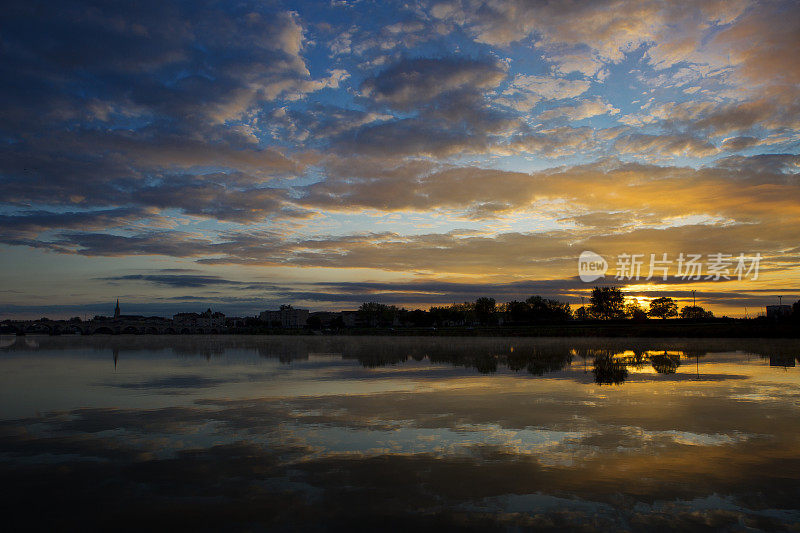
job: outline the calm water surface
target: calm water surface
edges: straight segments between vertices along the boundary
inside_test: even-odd
[[[800,377],[798,340],[525,339],[181,336],[0,337],[0,513],[9,529],[56,527],[60,529],[323,530],[471,529],[476,530],[719,530],[742,531],[800,530]]]

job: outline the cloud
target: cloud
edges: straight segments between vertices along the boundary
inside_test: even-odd
[[[250,234],[227,234],[220,242],[212,243],[171,234],[168,242],[160,235],[138,235],[127,237],[92,234],[71,234],[63,236],[58,245],[82,255],[112,256],[152,254],[176,257],[195,257],[198,263],[206,265],[230,264],[375,269],[398,272],[508,276],[528,275],[537,278],[571,275],[575,272],[576,247],[597,250],[601,255],[615,257],[622,253],[650,253],[657,242],[657,253],[665,252],[676,258],[680,252],[707,254],[709,249],[731,253],[762,254],[766,266],[793,242],[794,228],[775,222],[760,225],[687,225],[672,227],[634,227],[620,231],[592,232],[556,231],[533,233],[502,233],[490,236],[447,234],[401,235],[395,233],[379,234],[361,234],[300,240],[284,240]]]
[[[781,91],[788,91],[800,84],[800,67],[796,59],[795,53],[800,43],[800,36],[793,21],[800,15],[800,8],[795,1],[776,1],[755,5],[735,23],[714,36],[712,44],[728,52],[730,61],[737,66],[737,75],[747,82],[758,87],[779,87]]]
[[[656,158],[685,156],[689,157],[700,158],[716,154],[718,150],[716,146],[707,141],[688,135],[660,135],[632,134],[618,138],[614,146],[621,154],[651,154]]]
[[[391,159],[425,156],[444,157],[466,153],[485,153],[501,138],[519,126],[519,120],[509,113],[492,108],[484,98],[484,92],[497,86],[506,76],[504,65],[494,60],[479,60],[450,56],[448,57],[404,59],[394,63],[374,77],[367,78],[361,85],[361,92],[372,108],[382,110],[380,114],[372,113],[373,120],[364,120],[356,113],[349,112],[336,126],[337,131],[328,128],[330,144],[327,149],[334,153],[358,154]]]
[[[52,203],[80,203],[93,206],[128,202],[136,197],[125,193],[146,186],[146,178],[178,174],[192,169],[212,166],[232,169],[229,178],[233,184],[237,176],[249,175],[252,182],[264,182],[273,177],[295,175],[303,167],[274,148],[258,148],[235,134],[230,134],[209,142],[169,134],[165,136],[149,131],[131,133],[111,132],[104,134],[83,131],[70,133],[62,132],[47,133],[0,148],[0,170],[7,195],[5,201],[11,203],[43,202]]]
[[[800,125],[800,99],[787,95],[777,95],[757,98],[752,100],[719,106],[688,123],[687,127],[697,131],[708,131],[718,135],[728,135],[735,132],[745,132],[762,129],[775,130],[797,129]]]
[[[517,75],[507,89],[504,90],[501,97],[496,99],[496,103],[513,108],[521,112],[528,111],[542,100],[552,100],[569,99],[582,95],[590,88],[591,83],[586,80],[558,78],[549,76],[529,75]]]
[[[601,115],[610,114],[618,114],[620,110],[598,98],[580,101],[580,103],[574,106],[566,106],[549,109],[536,117],[541,120],[550,120],[555,118],[564,117],[569,120],[576,121]]]
[[[218,276],[212,276],[196,274],[133,274],[119,276],[100,278],[105,281],[145,281],[156,285],[180,288],[193,288],[204,287],[212,285],[235,285],[241,283],[232,280],[224,279]]]
[[[396,63],[375,77],[365,80],[361,87],[362,94],[378,103],[402,110],[417,108],[429,103],[449,92],[464,89],[475,91],[496,87],[506,76],[504,69],[499,63],[450,57],[448,58],[427,58],[407,59]]]
[[[178,231],[148,231],[131,235],[119,235],[107,233],[69,232],[61,233],[56,241],[50,244],[56,249],[64,251],[73,250],[83,255],[114,256],[141,255],[163,255],[175,257],[191,257],[209,253],[213,247],[210,239]]]
[[[60,118],[68,120],[83,113],[87,104],[97,111],[92,118],[102,122],[127,115],[150,121],[169,116],[197,126],[206,126],[240,118],[259,102],[280,97],[296,98],[328,86],[334,86],[343,76],[335,72],[327,79],[312,79],[301,53],[305,45],[304,29],[296,13],[271,11],[254,3],[245,3],[226,9],[214,2],[206,1],[186,5],[149,1],[132,6],[116,6],[113,11],[87,9],[81,2],[59,2],[40,12],[37,19],[38,29],[48,35],[42,39],[31,39],[29,34],[30,8],[23,3],[8,6],[9,31],[4,34],[7,44],[17,51],[13,61],[3,62],[6,76],[13,72],[20,83],[7,86],[4,101],[14,101],[17,106],[6,106],[0,113],[7,119],[35,118],[32,106],[19,105],[35,98],[39,106],[36,111],[49,120]],[[103,83],[92,85],[84,98],[67,88],[92,76],[102,76]],[[64,77],[51,77],[61,67],[67,67]]]
[[[367,166],[361,169],[342,160],[341,177],[298,188],[294,202],[304,210],[349,211],[356,209],[427,212],[446,209],[485,219],[536,211],[553,220],[553,229],[534,232],[457,232],[408,235],[395,232],[355,233],[347,235],[299,236],[255,229],[222,231],[212,236],[168,229],[145,231],[76,231],[74,221],[48,218],[41,214],[9,224],[2,241],[91,256],[159,255],[194,258],[203,264],[238,264],[381,269],[396,271],[487,273],[537,271],[544,277],[551,262],[569,270],[577,243],[592,249],[604,247],[613,253],[622,253],[624,246],[649,252],[654,245],[666,252],[721,249],[733,253],[741,251],[780,254],[794,246],[794,231],[800,212],[793,199],[797,197],[797,155],[730,157],[706,167],[666,167],[609,160],[591,164],[527,173],[472,167],[438,167],[428,164],[404,165],[374,175]],[[39,226],[65,227],[51,235],[36,236]],[[665,148],[655,144],[655,149],[682,153],[683,143],[672,149],[669,138]],[[644,138],[649,143],[661,143],[664,138]],[[569,215],[565,215],[562,205],[570,205]],[[619,220],[623,212],[629,223]]]
[[[541,129],[533,133],[525,134],[512,138],[506,146],[511,153],[522,152],[535,153],[548,158],[566,156],[579,152],[588,153],[596,150],[600,146],[597,131],[587,127],[577,128],[563,126],[546,129]]]
[[[276,147],[262,144],[256,114],[277,100],[294,101],[316,91],[337,86],[348,74],[335,68],[322,77],[311,77],[303,55],[307,42],[304,26],[297,13],[271,10],[252,1],[231,6],[209,1],[184,4],[151,1],[105,10],[70,1],[54,3],[35,12],[26,3],[12,3],[7,10],[9,26],[3,40],[10,53],[0,69],[4,78],[16,80],[0,88],[0,131],[6,140],[0,149],[0,174],[7,203],[14,205],[79,205],[85,208],[138,205],[144,208],[178,208],[194,214],[228,220],[248,220],[283,211],[279,193],[254,186],[268,180],[296,176],[304,167]],[[209,167],[221,171],[214,183],[210,177],[187,179],[185,174],[201,169],[209,177]],[[235,187],[241,176],[249,176],[250,187]],[[206,196],[197,205],[187,201],[188,195]]]
[[[257,180],[247,175],[226,173],[170,176],[162,181],[137,190],[133,200],[144,205],[162,208],[180,208],[184,213],[226,221],[245,222],[262,220],[270,216],[293,217],[303,218],[312,214],[295,207],[292,203],[285,188],[253,187]],[[243,183],[239,187],[237,181]]]
[[[6,9],[0,94],[0,243],[66,254],[118,258],[153,255],[212,264],[294,267],[374,268],[392,271],[471,275],[476,280],[538,272],[542,279],[564,279],[547,268],[567,269],[576,245],[597,242],[617,252],[628,239],[633,246],[677,249],[692,243],[769,251],[772,263],[791,275],[797,255],[790,235],[798,220],[797,187],[800,99],[797,94],[797,2],[700,0],[689,5],[657,0],[604,0],[600,2],[454,1],[417,4],[296,5],[289,9],[250,0],[235,3],[148,1],[110,7],[69,0],[36,5],[13,1]],[[213,279],[143,278],[116,281],[176,288],[214,285]],[[246,286],[218,282],[221,288],[247,291]]]
[[[798,117],[800,109],[800,100],[783,92],[773,93],[765,95],[756,95],[752,98],[738,99],[734,101],[715,101],[696,99],[680,102],[671,101],[655,104],[645,111],[620,117],[620,121],[631,126],[657,125],[667,130],[682,131],[692,134],[711,136],[730,135],[737,132],[748,132],[749,136],[758,135],[762,138],[764,130],[786,131],[797,128],[800,124]]]
[[[465,153],[486,153],[505,136],[519,128],[519,119],[505,112],[490,107],[480,94],[470,90],[451,93],[440,93],[436,101],[422,107],[416,116],[398,118],[378,123],[367,124],[332,140],[333,153],[356,154],[393,159],[412,156],[425,156],[444,157]]]
[[[0,233],[12,234],[18,237],[34,237],[39,234],[56,228],[89,230],[94,229],[107,229],[127,225],[131,223],[153,215],[141,209],[135,208],[118,208],[94,211],[72,212],[55,212],[38,210],[21,212],[11,215],[0,215]]]
[[[465,209],[477,204],[491,203],[504,206],[508,212],[532,208],[537,201],[567,201],[574,211],[593,210],[600,206],[628,212],[633,219],[639,211],[647,211],[664,217],[703,213],[716,216],[740,218],[751,221],[770,216],[777,205],[786,213],[797,213],[797,208],[789,201],[798,185],[786,176],[797,158],[791,154],[748,158],[726,159],[714,165],[696,170],[684,167],[667,167],[621,162],[612,160],[529,173],[473,167],[453,167],[434,170],[429,167],[398,167],[395,173],[366,175],[346,174],[339,180],[331,180],[307,186],[299,202],[309,208],[313,206],[338,209],[367,208],[422,211],[440,208]],[[682,138],[654,136],[624,141],[642,144],[640,148],[669,153],[680,153],[693,147],[692,142]],[[559,135],[555,132],[535,139],[540,147]],[[695,200],[691,205],[683,201],[687,194]],[[699,150],[708,150],[701,141]],[[734,178],[737,187],[731,186]]]
[[[563,297],[572,291],[585,289],[585,285],[576,278],[548,280],[528,280],[505,283],[476,283],[454,282],[435,280],[407,282],[323,282],[313,283],[311,288],[306,290],[302,285],[282,292],[285,297],[297,300],[359,304],[365,301],[374,301],[408,305],[416,303],[433,304],[446,304],[455,302],[470,301],[482,296],[494,297],[499,301],[509,301],[515,299],[524,299],[532,295],[540,295],[548,297]]]
[[[597,2],[578,2],[544,3],[519,0],[504,0],[487,4],[477,1],[436,2],[432,10],[433,16],[466,28],[474,37],[476,41],[499,47],[506,47],[515,42],[530,40],[548,52],[548,56],[562,72],[579,71],[587,75],[594,75],[606,64],[620,63],[627,54],[645,46],[651,62],[659,68],[665,68],[682,61],[707,62],[718,58],[712,54],[698,54],[704,40],[716,27],[733,22],[745,11],[746,1],[724,2],[713,0],[694,2],[690,7],[678,3],[649,0],[609,0]]]
[[[739,136],[737,137],[731,137],[723,140],[721,147],[722,148],[729,151],[740,151],[759,144],[759,139],[755,137],[745,136]]]

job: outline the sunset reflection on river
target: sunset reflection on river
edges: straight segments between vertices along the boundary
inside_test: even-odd
[[[795,365],[800,343],[787,340],[560,339],[355,337],[0,337],[0,470],[5,481],[2,510],[17,525],[79,524],[134,529],[155,525],[200,529],[329,529],[346,525],[366,528],[583,529],[777,529],[797,527],[800,490],[800,373]],[[47,501],[47,515],[20,514],[32,500]]]

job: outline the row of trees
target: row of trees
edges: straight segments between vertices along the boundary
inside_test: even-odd
[[[533,296],[524,301],[514,301],[498,304],[494,298],[482,297],[473,302],[431,307],[429,313],[433,324],[440,325],[468,325],[472,324],[491,325],[501,322],[515,324],[539,322],[560,322],[570,320],[574,317],[570,305],[566,302],[550,299],[546,299],[539,296]]]
[[[581,307],[574,313],[577,319],[613,320],[620,319],[645,320],[650,317],[665,319],[677,317],[694,320],[715,318],[713,313],[695,305],[691,306],[684,306],[678,313],[678,306],[672,298],[663,297],[652,300],[649,305],[649,310],[645,310],[637,301],[626,303],[621,289],[614,287],[595,287],[592,292],[589,308]]]
[[[418,310],[411,311],[391,305],[369,302],[362,304],[358,311],[359,317],[363,324],[371,326],[388,326],[402,324],[417,326],[442,326],[495,325],[501,322],[506,323],[558,322],[573,319],[572,311],[568,303],[537,296],[533,296],[524,301],[515,301],[499,304],[493,298],[482,297],[473,302],[456,303],[444,306],[433,306],[428,311]]]
[[[678,313],[678,307],[672,298],[664,297],[650,301],[649,310],[645,309],[635,301],[626,303],[622,291],[616,287],[594,287],[589,306],[579,308],[573,313],[569,303],[534,295],[523,301],[516,300],[499,304],[493,298],[482,297],[473,302],[456,303],[445,306],[433,306],[428,311],[418,310],[411,311],[391,305],[372,302],[362,304],[358,311],[362,324],[372,326],[410,325],[419,327],[442,326],[495,325],[501,323],[514,325],[562,322],[574,319],[583,320],[613,320],[622,319],[645,320],[650,317],[666,319],[679,316],[684,319],[704,319],[713,318],[713,314],[699,306],[685,306]]]

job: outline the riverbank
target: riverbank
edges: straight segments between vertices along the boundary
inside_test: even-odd
[[[770,322],[758,320],[741,320],[698,322],[693,322],[678,320],[650,320],[642,322],[620,321],[595,321],[513,326],[436,327],[353,328],[318,331],[314,334],[352,336],[376,335],[397,336],[442,336],[465,337],[644,337],[667,338],[800,338],[800,324],[795,322]],[[308,334],[309,330],[305,329],[285,330],[263,328],[263,330],[235,331],[240,334],[285,334],[289,335]]]
[[[361,327],[315,330],[308,328],[285,329],[262,327],[230,328],[199,333],[215,335],[276,335],[389,336],[499,337],[642,337],[665,338],[800,338],[800,323],[792,321],[777,322],[762,320],[743,320],[732,319],[701,322],[678,320],[649,320],[641,322],[623,321],[574,321],[559,323],[528,325],[429,327]],[[119,332],[142,336],[181,335],[173,331],[166,333],[145,331]],[[45,330],[27,332],[27,334],[73,335],[79,332],[53,332]],[[0,328],[0,334],[17,335],[24,334],[18,328]],[[103,331],[94,334],[117,334]]]

